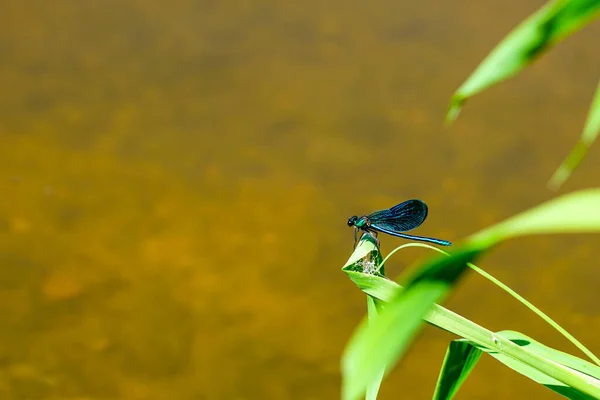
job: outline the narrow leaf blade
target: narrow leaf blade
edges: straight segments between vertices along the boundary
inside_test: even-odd
[[[521,236],[537,234],[600,232],[600,189],[588,189],[570,193],[554,199],[516,215],[491,227],[483,230],[469,238],[470,241],[484,247],[490,247],[502,241]]]
[[[482,351],[470,342],[465,340],[453,340],[450,343],[441,369],[433,399],[436,400],[449,400],[453,398],[472,370],[475,366],[481,355]]]
[[[508,367],[559,394],[567,398],[575,400],[592,400],[597,398],[592,394],[600,392],[600,368],[586,361],[559,351],[548,347],[518,332],[512,331],[503,331],[496,334],[496,335],[507,339],[530,352],[538,356],[542,357],[549,362],[559,364],[570,368],[569,373],[578,375],[584,378],[589,375],[589,391],[583,391],[568,385],[546,374],[533,366],[524,363],[503,353],[502,351],[488,351],[489,354]]]
[[[496,333],[496,334],[510,340],[520,346],[547,359],[600,380],[600,367],[585,360],[549,347],[519,332],[508,330],[507,330]]]
[[[535,60],[545,51],[569,35],[580,29],[600,14],[600,0],[555,0],[548,3],[524,21],[505,37],[492,51],[453,95],[447,115],[446,121],[450,123],[456,119],[464,103],[472,96],[498,83],[515,75]]]
[[[595,94],[581,138],[573,148],[570,153],[554,173],[548,184],[551,189],[556,190],[565,182],[582,161],[589,149],[600,133],[600,82]]]
[[[373,381],[371,381],[367,388],[366,393],[366,400],[376,400],[379,390],[382,381],[385,373],[385,365],[384,367]],[[379,313],[383,308],[383,302],[374,298],[370,296],[367,296],[368,319],[373,320]]]
[[[375,380],[382,369],[386,367],[391,368],[404,353],[422,325],[422,319],[436,301],[440,300],[467,267],[467,263],[473,260],[480,251],[470,249],[466,251],[458,251],[450,257],[438,257],[432,260],[421,270],[411,276],[407,288],[398,293],[380,315],[369,323],[363,321],[349,342],[342,358],[343,398],[347,400],[354,400],[363,394],[369,383]]]

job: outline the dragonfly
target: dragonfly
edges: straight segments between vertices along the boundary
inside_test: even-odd
[[[373,213],[359,217],[355,216],[350,217],[347,223],[349,227],[354,227],[354,248],[357,244],[357,234],[359,230],[374,234],[376,239],[379,232],[394,236],[412,240],[426,242],[444,246],[450,246],[451,242],[445,240],[428,237],[417,236],[403,233],[414,229],[420,226],[426,219],[428,212],[428,207],[423,201],[416,199],[411,199],[403,202],[391,208],[373,212]]]

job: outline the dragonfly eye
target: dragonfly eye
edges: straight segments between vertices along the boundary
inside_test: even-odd
[[[357,216],[352,216],[348,221],[348,223],[347,221],[348,226],[353,226],[355,223],[357,219]]]

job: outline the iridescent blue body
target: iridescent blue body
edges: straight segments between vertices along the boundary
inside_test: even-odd
[[[353,215],[348,221],[348,226],[353,226],[355,235],[355,247],[357,242],[357,233],[359,230],[372,233],[376,236],[378,232],[385,233],[390,235],[407,239],[432,243],[444,246],[450,246],[451,242],[444,240],[427,237],[418,236],[402,233],[416,228],[422,224],[426,218],[428,213],[427,205],[422,200],[412,199],[399,204],[391,208],[374,212],[370,214],[359,217]]]

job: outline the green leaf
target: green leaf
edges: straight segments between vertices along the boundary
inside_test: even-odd
[[[353,253],[342,269],[357,286],[366,293],[378,299],[386,301],[390,301],[400,288],[396,283],[384,277],[384,268],[377,269],[381,265],[382,259],[376,241],[370,234],[364,234]]]
[[[376,400],[378,392],[385,373],[385,365],[377,377],[368,385],[366,393],[366,400]],[[368,316],[369,320],[373,320],[379,313],[383,308],[384,303],[381,301],[371,296],[367,296],[367,300]]]
[[[569,368],[571,373],[580,375],[583,379],[588,379],[593,384],[598,384],[600,377],[600,368],[597,366],[586,361],[546,346],[518,332],[512,331],[504,331],[496,333],[496,338],[501,337],[509,340],[524,349],[547,360]],[[510,368],[523,375],[570,399],[581,399],[583,400],[596,399],[597,397],[572,387],[537,369],[516,359],[510,357],[503,353],[500,346],[500,351],[490,350],[480,346],[478,347],[492,356]]]
[[[462,339],[451,341],[444,360],[433,398],[435,400],[449,400],[453,398],[462,384],[468,376],[476,364],[482,354],[481,350],[468,341]]]
[[[600,0],[556,0],[548,3],[524,21],[505,37],[459,88],[453,96],[446,119],[449,123],[456,119],[464,103],[472,96],[499,82],[515,75],[531,63],[545,51],[571,34],[580,29],[600,14]]]
[[[536,234],[579,233],[600,231],[600,189],[593,188],[570,193],[549,201],[531,209],[521,213],[471,236],[468,241],[478,247],[488,248],[503,241],[521,236]]]
[[[439,328],[469,340],[479,348],[489,352],[498,352],[504,354],[509,358],[516,360],[525,366],[529,366],[535,370],[559,382],[567,381],[571,383],[567,387],[584,388],[578,392],[585,394],[589,392],[600,398],[600,381],[596,384],[590,382],[584,377],[566,369],[561,363],[574,369],[585,372],[592,376],[596,374],[585,370],[595,371],[597,367],[585,361],[561,352],[556,352],[566,356],[560,363],[552,361],[542,352],[538,351],[539,355],[523,349],[500,334],[496,334],[453,312],[435,304],[423,318],[429,323]],[[399,294],[402,288],[394,282],[390,281],[385,278],[374,276],[372,283],[377,287],[381,286],[378,280],[387,282],[396,287],[395,293]],[[382,302],[390,301],[395,297],[386,292],[382,292],[385,298],[378,298],[377,307],[380,313]],[[375,380],[371,382],[370,387],[380,383],[380,374]],[[352,280],[355,275],[348,275]],[[368,242],[370,238],[362,238]],[[541,346],[551,351],[557,351]],[[367,246],[371,246],[374,242]]]
[[[343,399],[352,400],[362,395],[370,382],[374,381],[383,368],[389,368],[399,361],[420,328],[422,318],[431,312],[435,302],[440,300],[448,293],[472,260],[489,248],[505,240],[523,235],[556,233],[600,231],[600,189],[592,189],[573,193],[548,202],[511,218],[470,237],[464,245],[455,249],[450,257],[436,257],[427,261],[410,274],[404,289],[393,295],[391,301],[380,315],[368,324],[362,323],[348,343],[342,361],[343,387]],[[509,347],[511,358],[525,357],[522,361],[582,392],[595,391],[600,395],[600,386],[592,387],[579,376],[567,373],[564,368],[557,368],[553,365],[546,365],[541,358],[524,351],[518,355]],[[485,341],[485,332],[475,332]]]
[[[434,396],[434,400],[448,400],[452,398],[469,375],[483,350],[510,368],[540,384],[568,398],[586,400],[595,399],[594,396],[571,387],[534,367],[504,354],[500,345],[497,350],[490,349],[477,343],[466,340],[456,340],[451,342],[440,375]],[[580,375],[585,379],[586,374],[591,377],[590,382],[597,382],[600,377],[600,368],[595,365],[581,359],[548,347],[518,332],[512,331],[503,331],[495,334],[495,339],[504,338],[551,363],[555,363],[572,369],[571,373]]]
[[[600,133],[600,83],[599,83],[595,96],[588,114],[588,116],[581,138],[571,151],[567,157],[562,163],[551,178],[548,185],[551,189],[556,190],[564,183],[581,162],[587,153],[590,147]]]
[[[473,260],[479,251],[470,249],[464,252],[455,254],[451,257],[440,256],[429,262],[425,267],[422,273],[417,274],[412,277],[407,287],[396,295],[379,316],[368,323],[363,322],[359,327],[348,345],[342,360],[342,371],[344,379],[342,391],[344,399],[355,399],[361,396],[369,384],[377,378],[379,373],[388,366],[393,366],[398,358],[402,355],[421,326],[421,319],[432,307],[433,303],[440,299],[448,290],[467,266],[466,263]]]
[[[399,290],[399,286],[393,282],[386,279],[383,274],[382,258],[378,248],[376,239],[371,234],[364,234],[357,247],[347,262],[342,269],[357,285],[367,293],[372,293],[375,297],[368,295],[367,302],[368,320],[371,321],[382,311],[385,302],[380,298],[391,299],[395,293]],[[366,400],[375,400],[377,396],[385,371],[385,365],[377,376],[368,384],[366,391]]]
[[[569,354],[554,349],[544,345],[521,333],[509,330],[505,330],[495,334],[507,338],[518,345],[557,363],[591,376],[600,379],[600,367],[594,364]]]

